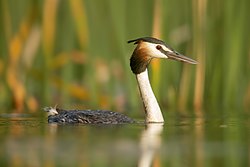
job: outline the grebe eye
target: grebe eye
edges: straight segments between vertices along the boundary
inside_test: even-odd
[[[156,48],[157,49],[159,50],[163,48],[159,45],[157,45]]]

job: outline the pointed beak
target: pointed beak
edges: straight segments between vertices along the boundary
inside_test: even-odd
[[[171,59],[187,63],[192,64],[198,64],[198,62],[192,59],[180,54],[179,53],[174,51],[175,52],[165,52],[166,56],[170,59]]]

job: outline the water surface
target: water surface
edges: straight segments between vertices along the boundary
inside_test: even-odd
[[[249,119],[247,115],[210,116],[190,117],[177,115],[172,113],[165,114],[166,122],[164,125],[158,124],[152,124],[146,125],[142,124],[120,125],[66,125],[48,124],[46,118],[28,115],[14,115],[2,114],[0,121],[0,145],[1,149],[0,156],[0,166],[33,166],[115,166],[178,166],[214,166],[233,166],[249,166],[250,150],[250,128]]]

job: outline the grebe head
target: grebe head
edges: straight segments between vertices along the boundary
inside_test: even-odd
[[[135,42],[133,43],[138,45],[137,46],[134,51],[130,59],[130,63],[131,69],[133,73],[138,74],[146,70],[146,69],[152,58],[162,58],[171,59],[187,63],[193,64],[197,64],[197,62],[196,61],[185,56],[180,54],[166,44],[162,41],[158,39],[150,37],[142,37],[144,38],[140,38],[128,41],[128,43]]]
[[[56,109],[56,107],[44,107],[43,110],[47,112],[48,116],[51,116],[59,114],[58,113]]]

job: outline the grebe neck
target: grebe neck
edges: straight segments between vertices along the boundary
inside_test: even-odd
[[[146,117],[146,120],[145,120],[147,123],[152,122],[164,122],[164,121],[161,110],[159,106],[156,98],[151,87],[148,75],[148,73],[147,68],[146,70],[138,74],[136,74],[136,78],[138,83],[139,88],[141,97],[144,105]]]

